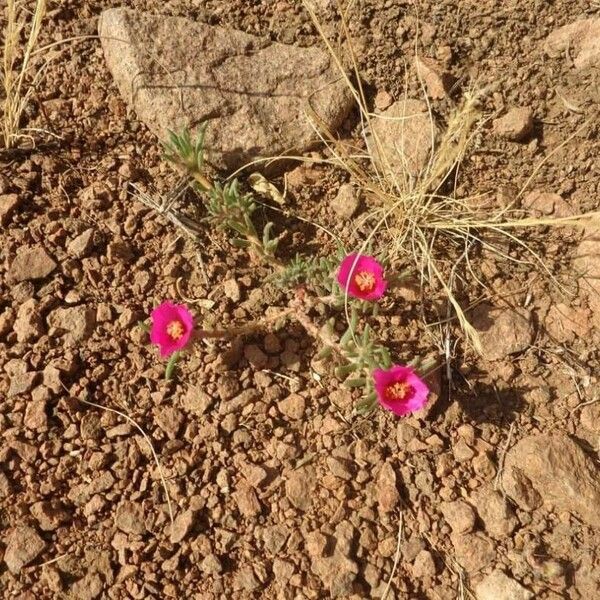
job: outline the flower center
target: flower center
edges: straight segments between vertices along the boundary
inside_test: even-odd
[[[402,401],[406,399],[414,389],[408,383],[402,382],[395,382],[385,388],[385,393],[384,391],[385,398],[389,401]]]
[[[376,282],[375,276],[371,272],[365,271],[361,271],[354,276],[354,281],[358,288],[363,292],[371,292],[375,288]]]
[[[168,335],[175,341],[180,339],[184,335],[185,331],[183,324],[179,320],[175,320],[170,322],[167,326],[166,330]]]

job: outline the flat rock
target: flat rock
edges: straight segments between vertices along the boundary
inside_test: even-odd
[[[498,307],[482,304],[473,311],[472,324],[479,333],[482,347],[482,356],[488,360],[500,360],[527,349],[533,341],[534,330],[529,311],[523,309]]]
[[[9,269],[9,275],[12,280],[16,282],[31,280],[43,279],[52,273],[58,265],[42,246],[35,246],[18,252]]]
[[[557,57],[568,52],[573,59],[573,63],[576,69],[582,69],[600,64],[600,18],[590,18],[576,21],[552,32],[546,39],[544,43],[544,50],[550,57]]]
[[[178,131],[187,126],[193,131],[204,121],[210,121],[206,141],[210,161],[220,167],[233,169],[259,157],[301,153],[313,146],[316,138],[306,113],[313,109],[325,127],[333,131],[341,124],[352,106],[352,97],[327,51],[319,48],[300,48],[277,43],[228,28],[213,26],[183,18],[153,15],[124,8],[107,9],[101,15],[99,31],[107,64],[122,95],[138,116],[162,140],[167,139],[168,130]]]
[[[193,527],[195,520],[195,516],[194,511],[188,509],[176,517],[173,524],[170,536],[171,542],[175,544],[180,543],[189,533]]]
[[[39,536],[35,529],[27,526],[19,526],[14,528],[9,537],[4,555],[4,561],[11,572],[15,574],[19,573],[21,568],[33,562],[44,550],[46,546],[46,542]]]
[[[372,132],[370,143],[372,153],[380,169],[401,182],[406,175],[415,177],[425,168],[430,158],[432,142],[437,130],[428,112],[426,104],[420,100],[404,99],[395,102],[388,109],[373,117],[371,122]]]
[[[400,495],[397,488],[397,478],[393,467],[389,462],[385,462],[382,467],[378,475],[376,486],[377,492],[377,500],[379,505],[379,509],[383,512],[391,512],[396,508],[400,500]]]
[[[476,515],[472,507],[463,500],[460,499],[450,502],[445,501],[440,503],[440,509],[446,521],[452,529],[457,534],[470,532],[474,528]]]
[[[600,514],[596,508],[600,503],[600,479],[597,466],[571,438],[566,435],[557,433],[550,435],[534,435],[523,438],[508,451],[506,455],[502,481],[504,489],[517,505],[526,510],[531,510],[545,504],[558,510],[574,513],[591,526],[600,527]]]
[[[285,490],[286,496],[293,506],[299,510],[306,511],[311,507],[313,499],[313,491],[316,486],[316,482],[314,469],[309,466],[297,469],[290,473],[285,484]]]
[[[357,193],[352,185],[347,183],[341,185],[336,196],[333,200],[331,204],[332,209],[340,219],[345,220],[351,219],[359,208],[359,198]]]
[[[74,345],[88,338],[92,333],[96,324],[96,311],[84,306],[76,306],[67,308],[57,308],[48,315],[47,322],[49,326],[64,334],[65,343],[69,345]]]
[[[516,581],[508,576],[502,571],[497,569],[488,575],[475,587],[476,597],[477,600],[529,600],[533,598],[533,594]]]
[[[146,532],[146,529],[144,521],[144,512],[142,506],[130,501],[123,501],[117,508],[115,516],[115,524],[117,528],[126,533],[131,534],[142,534]]]

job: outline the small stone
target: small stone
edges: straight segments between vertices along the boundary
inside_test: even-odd
[[[33,528],[26,526],[17,526],[13,530],[8,539],[4,555],[4,561],[11,573],[16,574],[20,572],[21,568],[31,563],[43,552],[46,547],[46,543]]]
[[[290,562],[283,560],[279,558],[275,558],[272,569],[274,574],[276,583],[281,586],[285,585],[290,579],[294,573],[295,569],[294,565]]]
[[[318,531],[313,531],[306,534],[305,540],[306,550],[309,556],[313,558],[324,556],[327,545],[327,537]]]
[[[144,512],[141,505],[130,501],[123,501],[117,508],[115,516],[115,526],[122,531],[126,533],[140,535],[145,533],[146,529],[144,519]]]
[[[180,543],[189,533],[193,527],[195,519],[194,511],[190,510],[186,510],[175,518],[171,531],[170,538],[171,543],[176,544]]]
[[[581,413],[580,417],[581,423],[585,428],[595,433],[600,433],[600,403],[596,403],[589,405],[585,406],[581,409]]]
[[[38,521],[40,528],[44,531],[54,531],[63,524],[70,521],[71,515],[59,501],[51,500],[53,501],[42,501],[34,503],[30,508],[31,515]]]
[[[418,100],[410,99],[404,99],[394,103],[379,116],[372,117],[372,125],[373,135],[377,137],[379,143],[371,142],[374,157],[381,169],[385,172],[391,171],[395,177],[404,172],[413,177],[418,175],[425,167],[429,160],[432,146],[432,141],[437,131],[428,112],[426,104]]]
[[[288,477],[285,486],[286,496],[293,506],[299,510],[306,511],[311,507],[313,499],[313,491],[316,486],[315,473],[311,467],[302,467],[291,472]]]
[[[252,592],[260,587],[260,583],[257,579],[255,574],[251,566],[247,565],[238,569],[233,578],[233,586],[234,590],[244,590],[247,592]]]
[[[32,298],[25,301],[19,308],[17,312],[17,317],[13,326],[13,330],[17,337],[17,342],[30,342],[36,340],[44,334],[45,330],[43,322],[39,310],[39,303]]]
[[[32,463],[36,460],[38,453],[38,447],[34,445],[23,442],[17,440],[13,440],[9,445],[19,457],[23,461],[28,464]]]
[[[473,496],[472,500],[480,517],[484,524],[486,532],[493,538],[500,539],[510,536],[518,524],[518,521],[513,510],[504,497],[498,492],[492,489],[488,488],[480,491]]]
[[[20,373],[14,374],[11,378],[10,386],[7,395],[8,397],[12,397],[18,395],[31,391],[39,379],[40,374],[37,372],[26,372],[24,373]]]
[[[529,591],[516,581],[506,575],[503,571],[496,569],[482,580],[475,588],[476,596],[477,600],[531,600],[535,595]]]
[[[524,141],[533,133],[533,111],[527,107],[518,107],[512,109],[505,115],[493,121],[494,133],[511,141]]]
[[[172,440],[176,439],[180,429],[184,422],[185,418],[181,410],[170,406],[162,407],[156,409],[155,420],[158,425],[167,435]]]
[[[278,354],[282,348],[281,343],[279,339],[276,335],[272,333],[268,333],[264,339],[264,347],[267,353],[272,354]]]
[[[526,194],[522,202],[524,208],[531,212],[531,216],[539,218],[539,217],[552,215],[559,218],[573,216],[573,211],[567,202],[558,194],[539,191],[539,189]]]
[[[295,420],[301,419],[304,415],[306,406],[305,398],[297,394],[292,394],[278,403],[279,411],[290,419]]]
[[[240,512],[244,517],[253,518],[260,514],[262,510],[262,508],[254,489],[244,481],[240,485],[238,489],[234,494],[234,498]]]
[[[33,401],[27,404],[24,420],[24,425],[28,428],[39,432],[47,431],[48,427],[48,416],[46,412],[46,400],[45,399]]]
[[[467,533],[473,530],[475,523],[475,513],[472,507],[463,500],[458,500],[451,502],[441,502],[440,509],[446,521],[451,527],[453,532],[458,534]]]
[[[475,455],[474,451],[468,446],[464,439],[460,438],[453,446],[452,451],[455,458],[458,462],[466,462],[471,460]]]
[[[354,475],[352,464],[348,461],[344,460],[334,457],[328,457],[326,461],[330,471],[334,476],[344,480],[349,481],[353,479]]]
[[[13,329],[14,323],[16,318],[15,313],[12,308],[8,308],[0,314],[0,340],[5,338]]]
[[[66,345],[75,345],[87,339],[93,333],[96,323],[96,315],[95,311],[84,306],[75,306],[67,308],[57,308],[49,314],[47,320],[48,326],[54,329],[59,333],[63,333]]]
[[[485,359],[494,361],[503,359],[509,356],[526,350],[532,344],[534,333],[530,312],[522,309],[512,309],[501,307],[495,308],[483,303],[473,311],[472,323],[479,333],[482,347],[482,354]]]
[[[254,344],[250,344],[244,348],[244,356],[249,363],[257,369],[262,369],[267,367],[269,359],[267,355],[260,349],[260,347]]]
[[[381,468],[376,483],[376,495],[380,510],[383,512],[392,512],[397,506],[400,500],[400,495],[397,488],[397,481],[396,474],[393,467],[389,462],[385,462]]]
[[[263,540],[265,548],[271,554],[276,555],[280,553],[289,537],[290,537],[290,531],[284,524],[277,524],[264,529],[263,534]]]
[[[251,486],[255,488],[260,487],[267,478],[267,472],[261,466],[250,464],[246,464],[242,470],[242,474],[245,479]]]
[[[0,226],[5,227],[8,225],[13,215],[21,205],[21,198],[16,194],[2,194],[0,197]]]
[[[392,104],[393,100],[392,96],[388,92],[384,90],[380,90],[376,95],[374,101],[374,105],[376,109],[382,111],[388,108]]]
[[[206,393],[200,386],[194,386],[189,388],[182,400],[182,407],[187,411],[201,415],[205,414],[214,404],[213,398]]]
[[[455,550],[457,560],[468,573],[473,573],[483,569],[494,561],[496,557],[496,551],[493,542],[486,536],[482,533],[451,534],[451,540]]]
[[[354,561],[339,553],[335,553],[330,557],[323,557],[314,559],[312,563],[312,569],[314,573],[320,577],[324,585],[328,588],[330,596],[334,598],[351,594],[353,590],[353,584],[358,573],[358,566]]]
[[[225,296],[231,300],[235,303],[240,302],[241,294],[239,285],[235,279],[227,279],[223,285],[223,289]]]
[[[359,199],[357,193],[351,184],[346,183],[341,185],[336,196],[331,204],[333,210],[339,218],[346,221],[351,219],[359,208]]]
[[[57,264],[42,246],[34,246],[34,247],[26,249],[17,254],[10,267],[9,272],[10,277],[14,282],[42,279],[51,274],[56,269]]]
[[[78,258],[83,258],[87,256],[93,248],[94,244],[94,229],[89,228],[71,241],[67,247],[67,251],[69,254]]]
[[[94,600],[100,597],[103,591],[104,587],[102,579],[98,573],[90,571],[81,579],[75,582],[71,588],[71,595],[76,600]]]
[[[437,570],[436,564],[432,554],[426,550],[421,550],[415,559],[412,568],[412,573],[414,577],[420,579],[426,577],[435,577]]]
[[[208,575],[218,575],[222,573],[223,569],[222,564],[220,560],[215,554],[211,553],[206,556],[200,563],[200,570],[204,573]]]
[[[4,499],[9,497],[13,490],[12,486],[9,479],[3,471],[0,471],[0,499]]]
[[[444,71],[442,67],[436,60],[430,58],[419,56],[415,56],[415,65],[418,75],[423,79],[429,96],[433,99],[444,99],[448,94],[454,82],[454,78]]]

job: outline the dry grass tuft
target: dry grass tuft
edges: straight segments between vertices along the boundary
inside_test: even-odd
[[[472,90],[465,94],[462,102],[449,117],[442,131],[438,133],[423,81],[420,82],[431,130],[431,151],[425,165],[417,173],[411,172],[401,151],[390,161],[390,148],[386,149],[372,125],[384,117],[369,111],[348,26],[348,9],[340,12],[342,43],[336,44],[329,40],[310,3],[304,0],[304,5],[358,105],[366,151],[354,151],[328,131],[315,113],[310,114],[316,133],[329,150],[336,164],[348,172],[370,203],[370,211],[357,223],[356,236],[361,242],[359,253],[375,247],[379,255],[385,255],[394,267],[415,269],[426,295],[442,291],[446,297],[467,339],[477,352],[481,353],[480,341],[457,297],[457,288],[466,283],[466,273],[485,288],[472,264],[477,252],[483,250],[494,253],[502,260],[514,260],[506,255],[495,240],[515,242],[530,257],[530,261],[552,278],[549,268],[520,235],[523,229],[545,226],[584,226],[600,220],[600,212],[588,213],[567,218],[530,218],[518,208],[516,203],[548,156],[534,170],[512,205],[501,207],[492,202],[483,202],[481,197],[460,197],[456,191],[456,181],[464,156],[485,121],[479,107],[482,94]],[[403,148],[403,140],[398,140],[397,148]],[[353,75],[353,81],[347,74],[349,68]],[[420,51],[415,43],[415,56]]]
[[[0,71],[2,97],[0,101],[2,107],[0,129],[3,147],[7,149],[14,148],[22,138],[32,138],[27,130],[22,130],[20,126],[23,113],[30,99],[32,93],[43,72],[43,66],[31,74],[31,61],[37,42],[47,5],[46,0],[36,0],[31,14],[19,0],[7,0],[3,30],[2,67]]]

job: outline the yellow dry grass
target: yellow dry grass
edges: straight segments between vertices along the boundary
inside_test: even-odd
[[[36,0],[32,12],[28,11],[24,3],[13,0],[7,0],[3,30],[2,49],[2,67],[0,71],[0,87],[2,95],[0,99],[0,133],[3,148],[8,149],[15,147],[24,138],[31,138],[31,130],[21,128],[22,117],[33,91],[43,72],[43,67],[32,72],[31,62],[47,7],[47,0]]]
[[[517,209],[516,203],[549,155],[535,168],[512,204],[502,207],[489,203],[483,205],[475,195],[465,198],[456,194],[456,183],[462,160],[485,121],[479,107],[480,94],[473,90],[465,94],[461,103],[448,118],[442,131],[438,133],[423,81],[419,80],[431,128],[431,151],[425,165],[415,175],[408,167],[402,168],[403,157],[401,152],[390,161],[390,151],[378,137],[374,122],[385,117],[369,111],[348,26],[349,8],[339,11],[343,43],[335,45],[327,36],[310,2],[304,0],[304,5],[358,106],[367,151],[353,152],[324,127],[315,112],[311,116],[315,131],[330,153],[335,164],[347,171],[366,197],[371,200],[369,210],[357,224],[357,237],[362,240],[359,251],[364,252],[371,247],[386,255],[392,265],[416,269],[422,287],[430,291],[443,291],[468,341],[477,352],[481,353],[480,339],[455,293],[455,285],[460,267],[481,284],[471,261],[471,249],[477,246],[496,253],[499,259],[510,260],[491,240],[489,234],[509,240],[529,254],[531,261],[552,278],[551,271],[524,239],[521,232],[525,229],[543,226],[584,226],[600,219],[600,213],[596,212],[565,218],[530,218]],[[578,134],[579,130],[557,148],[556,152]],[[448,185],[453,177],[455,186]]]

